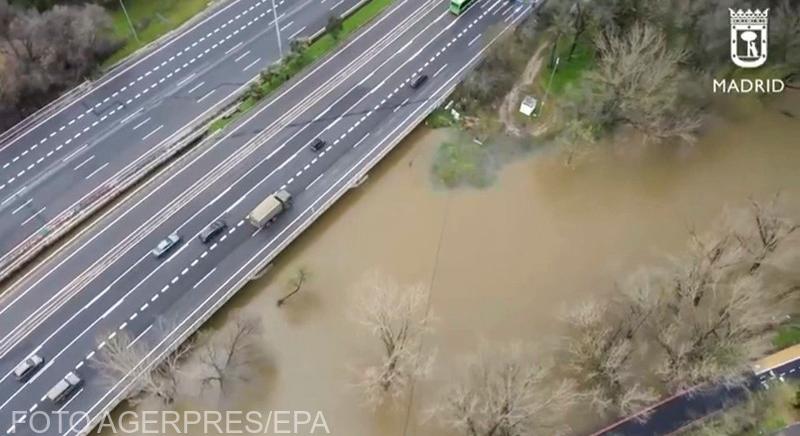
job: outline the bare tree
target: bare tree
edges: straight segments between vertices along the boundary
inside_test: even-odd
[[[565,415],[578,398],[572,383],[567,381],[554,383],[549,366],[535,363],[537,359],[522,347],[517,345],[494,351],[484,350],[469,364],[463,378],[446,392],[433,412],[443,425],[467,436],[522,436],[558,434],[567,429],[561,426]]]
[[[216,387],[219,391],[221,397],[230,395],[237,384],[249,380],[261,357],[261,348],[260,344],[262,333],[261,319],[256,316],[239,312],[235,314],[232,319],[223,329],[212,336],[205,338],[205,343],[199,351],[199,359],[203,372],[201,382],[204,388]]]
[[[636,368],[637,364],[635,352],[642,356],[646,349],[642,344],[634,342],[635,335],[641,329],[649,315],[647,311],[632,310],[619,314],[611,314],[612,309],[608,304],[586,303],[573,310],[567,318],[570,328],[570,332],[566,339],[566,361],[568,373],[596,411],[602,415],[620,416],[629,414],[640,409],[657,399],[657,393],[636,379]],[[629,304],[627,308],[637,308],[636,304]]]
[[[432,360],[432,353],[423,349],[422,340],[429,331],[428,292],[421,285],[402,287],[395,282],[383,276],[376,274],[366,280],[356,306],[356,321],[362,325],[375,337],[380,341],[383,349],[378,363],[366,367],[360,371],[358,385],[363,391],[367,405],[376,407],[382,404],[388,399],[396,400],[404,395],[413,381],[428,374]]]
[[[136,405],[151,398],[158,398],[163,404],[168,405],[173,403],[179,394],[179,381],[180,374],[179,365],[187,354],[193,347],[193,341],[184,342],[179,348],[149,370],[147,369],[150,350],[142,342],[132,341],[129,335],[124,330],[111,335],[105,340],[105,344],[91,363],[97,369],[103,381],[110,386],[114,386],[121,380],[128,378],[134,381],[128,400]]]
[[[301,266],[289,280],[289,285],[292,290],[288,294],[281,298],[276,303],[278,307],[281,307],[287,300],[300,291],[305,283],[309,278],[309,274],[307,269]]]
[[[597,105],[605,110],[602,116],[616,122],[627,123],[645,134],[647,138],[655,141],[675,137],[691,142],[702,121],[698,111],[682,98],[681,87],[687,77],[679,64],[688,56],[685,50],[669,48],[665,33],[651,25],[638,23],[625,33],[614,30],[606,30],[597,37],[595,43],[598,54],[597,68],[588,74],[588,82],[594,84],[592,98],[600,101]]]

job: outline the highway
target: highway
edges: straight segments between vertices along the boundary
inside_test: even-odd
[[[5,274],[7,265],[16,265],[19,256],[37,251],[46,239],[55,239],[59,225],[88,215],[90,205],[108,197],[127,182],[142,175],[149,165],[173,150],[169,146],[186,137],[232,100],[262,70],[280,59],[280,53],[288,50],[290,39],[310,36],[323,30],[330,13],[342,14],[357,5],[360,0],[228,0],[205,17],[140,58],[118,67],[61,107],[0,142],[0,254],[0,274]]]
[[[96,420],[122,399],[131,381],[129,377],[112,386],[99,382],[91,363],[111,336],[124,332],[152,349],[141,365],[148,366],[174,348],[210,316],[331,205],[349,190],[435,107],[439,105],[500,32],[507,30],[530,12],[532,6],[503,0],[481,0],[459,17],[452,16],[442,0],[397,0],[392,7],[337,51],[282,88],[274,96],[224,133],[220,140],[203,143],[162,170],[150,181],[129,194],[120,206],[108,212],[14,284],[0,303],[0,433],[32,434],[26,416],[63,411],[84,412]],[[263,198],[281,188],[293,194],[293,206],[268,228],[256,229],[242,219]],[[72,369],[87,382],[66,405],[54,405],[43,398],[46,391]],[[23,384],[9,374],[17,363],[34,352],[47,359],[44,368]],[[149,252],[161,238],[176,231],[184,241],[164,259],[155,259]],[[213,243],[203,244],[195,238],[204,226],[219,217],[227,222],[228,230]],[[82,434],[90,427],[79,423],[49,434]],[[327,146],[317,153],[307,147],[317,136],[327,140]],[[420,73],[430,77],[419,89],[412,89],[409,82]]]

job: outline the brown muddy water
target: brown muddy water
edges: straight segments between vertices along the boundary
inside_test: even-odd
[[[557,157],[538,152],[505,166],[489,189],[444,191],[433,187],[430,166],[435,149],[449,134],[420,128],[375,169],[366,183],[343,199],[279,257],[274,270],[242,291],[210,324],[221,327],[230,308],[242,308],[261,314],[265,328],[264,343],[270,366],[261,382],[253,385],[238,406],[256,410],[321,410],[333,434],[345,436],[451,436],[429,418],[428,410],[466,356],[478,349],[481,340],[494,344],[525,340],[546,347],[563,333],[559,320],[565,309],[588,298],[601,297],[637,268],[662,261],[664,255],[680,253],[686,246],[688,228],[706,229],[726,208],[744,205],[749,197],[765,197],[779,190],[791,215],[800,216],[800,122],[773,109],[755,114],[731,114],[728,120],[717,120],[696,146],[679,152],[667,146],[630,157],[605,152],[571,170]],[[411,406],[374,412],[362,406],[358,391],[352,386],[354,367],[377,356],[380,345],[351,320],[352,289],[364,274],[378,270],[403,283],[422,283],[431,288],[431,305],[436,317],[435,330],[424,345],[438,350],[432,379],[416,386]],[[313,274],[306,288],[280,309],[275,303],[286,291],[288,277],[302,264]],[[800,114],[800,99],[781,101]],[[582,432],[591,424],[573,423]]]

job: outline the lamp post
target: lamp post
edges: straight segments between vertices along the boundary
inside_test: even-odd
[[[276,7],[275,0],[272,0],[272,8],[274,16],[274,23],[276,31],[279,53],[280,57],[283,58],[282,44],[281,39],[279,26],[278,19],[277,9]]]
[[[544,97],[543,97],[541,105],[539,107],[540,110],[542,110],[545,104],[548,97],[552,82],[560,61],[560,57],[557,57],[552,71],[550,79],[549,79],[547,88],[546,88]]]
[[[140,41],[137,33],[129,15],[125,6],[123,0],[119,0],[122,9],[130,28],[133,35],[137,42],[138,43],[142,42]]]

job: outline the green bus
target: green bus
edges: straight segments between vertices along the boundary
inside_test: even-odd
[[[459,15],[475,2],[475,0],[451,0],[449,11],[456,15]]]

